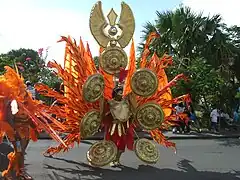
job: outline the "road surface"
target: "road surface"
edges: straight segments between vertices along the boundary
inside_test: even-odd
[[[86,158],[86,153],[88,149],[93,141],[88,141],[64,154],[60,154],[53,158],[46,158],[40,154],[49,146],[55,144],[49,140],[41,140],[36,143],[31,143],[27,149],[26,164],[29,173],[33,176],[35,180],[98,180],[174,180],[236,180],[240,179],[240,139],[217,139],[215,140],[175,140],[178,150],[176,155],[171,149],[169,149],[159,146],[160,153],[160,160],[156,165],[150,166],[143,163],[135,156],[134,152],[127,151],[123,156],[121,160],[125,167],[121,169],[117,168],[103,167],[105,168],[93,168],[88,165]]]

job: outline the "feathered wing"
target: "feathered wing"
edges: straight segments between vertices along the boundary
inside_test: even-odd
[[[96,3],[91,12],[90,19],[90,23],[89,21],[90,26],[90,30],[93,36],[100,46],[105,47],[107,47],[108,41],[109,43],[109,38],[105,35],[103,30],[108,24],[106,20],[102,11],[102,5],[101,1],[100,1]]]
[[[135,28],[135,22],[133,13],[131,9],[126,3],[122,2],[121,6],[122,8],[120,18],[118,24],[120,28],[123,32],[121,36],[119,38],[118,42],[122,48],[126,47],[129,43],[131,39],[133,36]]]
[[[72,57],[71,53],[69,53],[68,48],[69,48],[67,44],[66,45],[65,49],[64,62],[64,69],[66,69],[70,74],[74,74],[72,75],[77,78],[78,75],[74,69],[75,64],[73,64]],[[65,96],[68,96],[68,89],[65,85],[64,90]],[[68,37],[69,41],[71,41],[71,37],[69,35]]]
[[[132,89],[131,91],[131,84],[130,86],[131,80],[131,78],[134,73],[136,70],[136,64],[135,49],[134,42],[132,39],[132,42],[130,50],[129,62],[127,76],[125,81],[123,95],[126,96],[131,93]]]
[[[152,39],[155,38],[159,37],[158,33],[155,32],[150,34],[148,38],[144,47],[144,50],[141,58],[140,65],[141,68],[147,68],[151,70],[156,74],[159,81],[159,85],[157,90],[155,94],[149,97],[145,98],[141,97],[137,97],[137,102],[139,107],[140,106],[146,103],[151,102],[155,102],[160,105],[164,112],[165,117],[162,124],[159,128],[149,131],[150,134],[156,142],[163,145],[167,147],[173,147],[175,150],[175,143],[169,142],[163,134],[161,130],[168,129],[170,125],[171,126],[175,124],[177,119],[177,115],[172,114],[173,108],[172,109],[172,104],[176,104],[180,102],[186,102],[190,101],[190,97],[188,94],[175,98],[172,97],[171,89],[170,88],[176,85],[176,82],[180,79],[186,79],[186,77],[182,74],[179,75],[169,82],[166,74],[164,69],[168,67],[168,66],[172,64],[172,57],[168,55],[164,55],[161,59],[156,54],[156,53],[153,54],[149,61],[147,61],[148,58],[150,54],[149,46],[151,42]]]
[[[79,45],[77,45],[76,41],[69,38],[63,36],[59,42],[66,42],[66,52],[71,55],[72,66],[70,67],[75,70],[70,72],[69,69],[63,68],[55,62],[49,62],[48,66],[57,70],[57,74],[63,81],[63,85],[68,89],[66,97],[42,84],[37,85],[36,88],[39,93],[49,97],[55,98],[63,106],[51,106],[51,108],[43,105],[42,108],[45,109],[46,113],[55,114],[59,118],[64,119],[63,126],[64,124],[65,129],[63,130],[55,126],[54,129],[62,133],[66,133],[67,136],[65,137],[64,142],[67,146],[67,148],[60,144],[59,146],[50,148],[46,152],[52,154],[62,151],[66,151],[73,146],[75,142],[80,143],[81,137],[80,128],[82,119],[87,112],[92,109],[100,109],[99,102],[90,103],[86,102],[83,98],[83,93],[82,89],[84,84],[88,77],[92,75],[97,73],[97,72],[89,47],[85,48],[81,39]]]
[[[109,100],[112,98],[112,92],[115,85],[114,86],[113,75],[109,74],[107,74],[103,69],[102,71],[101,67],[99,67],[99,72],[103,75],[104,79],[105,88],[104,89],[104,99]],[[104,48],[102,47],[100,47],[99,52],[99,57],[100,57],[104,50]]]

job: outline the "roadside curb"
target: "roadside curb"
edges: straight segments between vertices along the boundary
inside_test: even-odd
[[[215,136],[207,135],[205,136],[165,136],[167,139],[172,140],[190,139],[222,139],[226,138],[224,139],[229,138],[239,138],[240,136],[240,135],[230,135],[232,136],[228,135],[230,136],[225,135],[224,137],[224,135],[220,136]],[[92,137],[84,139],[85,140],[103,140],[103,137],[99,136],[95,136],[97,137]],[[143,136],[138,136],[141,138],[145,138],[151,140],[152,140],[152,137],[151,137],[147,135]],[[138,139],[136,136],[135,139]]]
[[[231,138],[240,138],[240,134],[236,134],[234,135],[192,135],[186,136],[188,135],[184,136],[178,135],[179,136],[172,135],[174,136],[168,136],[166,135],[165,137],[170,140],[174,140],[189,139],[222,139],[226,138],[224,139]],[[83,139],[84,140],[103,140],[104,138],[103,136],[99,135],[100,136],[95,136]],[[151,140],[152,140],[152,137],[149,135],[141,135],[138,137],[143,138],[145,138]],[[52,139],[51,137],[45,136],[44,137],[40,137],[39,139],[46,140]],[[136,136],[135,139],[138,139]]]

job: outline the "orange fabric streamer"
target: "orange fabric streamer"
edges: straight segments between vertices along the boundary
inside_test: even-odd
[[[156,32],[151,32],[148,37],[144,47],[145,49],[149,49],[150,44],[153,38],[159,38],[160,37],[159,33],[155,31]]]
[[[140,63],[140,68],[144,68],[146,66],[147,62],[147,58],[150,54],[149,46],[153,38],[157,38],[161,36],[156,32],[151,32],[153,33],[150,33],[148,37],[144,46],[144,48],[142,56]]]
[[[71,72],[72,74],[72,57],[70,53],[68,52],[68,48],[69,48],[68,44],[66,44],[65,49],[64,65],[64,69],[68,70],[70,74]],[[64,87],[64,93],[67,98],[68,94],[68,90],[69,91],[67,87],[65,85]],[[71,40],[70,36],[69,35],[68,38],[70,42]]]
[[[150,60],[146,65],[146,67],[154,71],[156,74],[157,75],[159,84],[158,85],[158,91],[159,91],[168,84],[168,79],[164,69],[166,67],[163,64],[165,56],[162,58],[160,60],[156,53],[154,53]],[[168,101],[172,100],[172,96],[170,88],[168,88],[165,93],[162,94],[161,97],[162,100]],[[168,107],[163,109],[165,116],[167,116],[171,115],[172,111],[171,106]]]
[[[113,75],[108,74],[101,69],[101,66],[99,69],[99,72],[103,75],[104,79],[105,86],[104,93],[104,98],[107,98],[105,99],[110,100],[112,97],[112,91],[114,87],[114,84]]]
[[[91,74],[92,75],[98,72],[97,71],[92,55],[92,54],[90,50],[89,44],[87,42],[87,51],[86,49],[87,61],[89,63],[87,63],[89,66],[88,65],[89,69],[89,70]]]
[[[114,87],[114,84],[113,75],[108,74],[101,69],[101,67],[99,67],[99,72],[103,75],[104,79],[105,86],[104,93],[104,98],[107,98],[105,99],[110,100],[112,97],[112,91]],[[99,52],[100,53],[99,58],[104,50],[104,48],[102,47],[100,47]]]
[[[130,84],[131,78],[133,74],[136,70],[136,66],[135,51],[134,41],[132,40],[131,48],[130,49],[129,64],[128,71],[125,83],[123,95],[125,96],[129,94],[132,91],[131,88]]]
[[[172,147],[176,153],[176,144],[167,140],[167,139],[164,135],[159,129],[155,129],[155,130],[150,131],[150,134],[153,139],[159,144],[161,144],[167,147]]]
[[[30,128],[30,137],[32,141],[36,142],[38,139],[38,138],[34,129]]]

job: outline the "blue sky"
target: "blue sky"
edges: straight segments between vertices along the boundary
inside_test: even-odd
[[[136,25],[135,36],[137,42],[139,42],[143,25],[148,21],[154,22],[154,20],[156,17],[156,13],[157,9],[159,11],[170,10],[174,8],[179,5],[182,1],[180,0],[171,0],[167,1],[159,0],[150,0],[146,1],[142,0],[127,0],[123,2],[125,2],[131,7],[134,13]],[[42,1],[35,0],[35,1],[34,5],[40,7],[38,8],[47,9],[62,9],[66,11],[71,11],[77,13],[81,13],[89,15],[91,10],[93,6],[97,1],[95,0],[85,0],[87,1],[72,0],[66,1],[68,0],[40,0]],[[102,0],[102,7],[105,14],[106,16],[109,11],[112,7],[120,16],[121,8],[121,4],[122,0],[116,0],[112,1],[108,0]],[[83,24],[83,26],[88,27],[88,24]],[[80,23],[82,22],[77,22]]]
[[[59,40],[60,35],[70,35],[78,40],[81,35],[84,42],[88,41],[93,54],[97,56],[98,50],[98,46],[90,33],[88,24],[90,12],[93,5],[98,1],[94,0],[31,0],[0,0],[0,21],[1,25],[0,30],[0,53],[4,53],[12,49],[17,49],[21,47],[37,49],[42,47],[45,48],[49,46],[49,60],[54,59],[61,63],[63,62],[64,44],[57,44],[56,41]],[[135,42],[139,44],[141,34],[142,26],[145,22],[149,21],[153,22],[156,17],[156,11],[172,10],[182,3],[185,5],[189,6],[196,11],[202,11],[206,14],[212,13],[221,13],[228,24],[240,24],[240,21],[236,13],[240,4],[238,0],[174,0],[126,0],[125,2],[130,5],[135,15],[136,27],[134,37]],[[120,14],[121,6],[121,0],[116,0],[112,1],[108,0],[102,0],[103,9],[106,16],[112,6],[118,14]],[[125,51],[129,51],[127,47]]]

